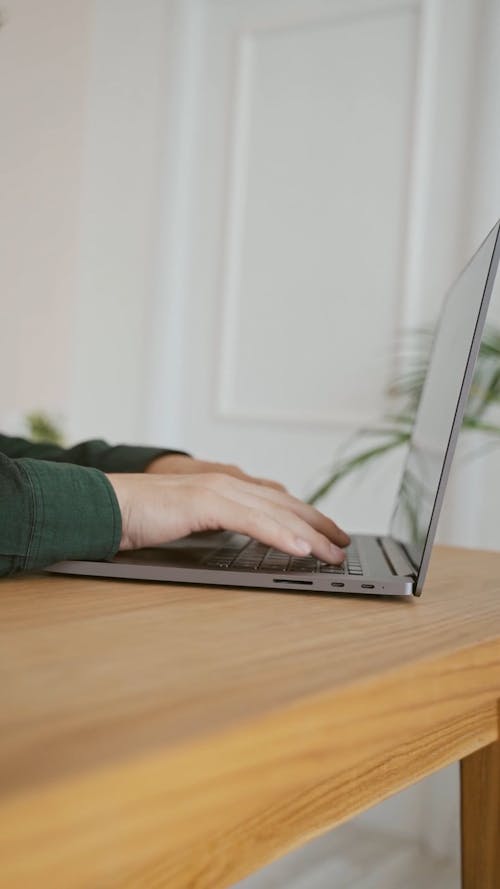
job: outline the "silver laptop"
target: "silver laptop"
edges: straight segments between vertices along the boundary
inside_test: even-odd
[[[500,255],[500,220],[493,228],[449,292],[435,337],[429,365],[395,506],[389,534],[353,535],[344,565],[328,565],[313,557],[291,557],[245,536],[229,532],[195,534],[164,546],[120,553],[109,562],[65,561],[52,566],[49,570],[55,572],[180,583],[224,585],[330,593],[335,592],[360,594],[421,595],[449,472],[468,397]]]

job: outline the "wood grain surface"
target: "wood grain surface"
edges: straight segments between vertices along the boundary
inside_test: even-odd
[[[0,886],[5,887],[224,887],[296,845],[436,769],[497,741],[500,691],[500,555],[442,548],[435,554],[422,600],[261,592],[47,576],[5,581],[0,584]]]

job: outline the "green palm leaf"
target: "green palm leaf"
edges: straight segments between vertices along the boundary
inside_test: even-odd
[[[336,460],[324,482],[315,489],[307,501],[314,504],[343,479],[394,450],[408,444],[416,412],[422,392],[433,340],[433,330],[422,328],[402,335],[398,348],[398,363],[406,364],[407,369],[396,377],[388,388],[388,396],[398,403],[397,411],[386,414],[381,425],[360,429],[356,437],[358,445],[365,436],[381,438],[381,442],[366,448],[358,448],[349,456]],[[491,326],[486,329],[481,346],[464,420],[463,428],[500,438],[500,425],[489,421],[489,415],[495,407],[500,406],[500,330]]]

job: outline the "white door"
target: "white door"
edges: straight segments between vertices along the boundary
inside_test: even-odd
[[[171,5],[178,52],[172,67],[164,187],[163,259],[151,352],[150,438],[180,444],[200,455],[242,464],[249,472],[278,478],[302,495],[309,493],[331,463],[340,444],[360,426],[380,417],[386,406],[385,390],[394,366],[394,345],[401,328],[433,319],[446,286],[458,270],[466,252],[462,213],[469,196],[471,79],[479,5],[470,0],[197,0]],[[395,484],[377,471],[361,484],[346,485],[324,506],[349,528],[379,530],[388,518]]]

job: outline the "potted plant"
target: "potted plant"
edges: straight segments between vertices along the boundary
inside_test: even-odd
[[[413,332],[403,340],[407,354],[407,370],[394,380],[389,387],[389,396],[394,400],[395,411],[387,414],[377,426],[361,428],[355,437],[356,447],[349,449],[348,455],[335,461],[327,477],[313,492],[309,499],[309,503],[316,503],[343,479],[393,451],[408,445],[424,382],[433,338],[433,330],[422,329]],[[486,330],[481,345],[463,425],[464,430],[473,430],[500,442],[500,425],[494,422],[494,409],[500,407],[500,329],[490,326]],[[368,437],[370,441],[369,446],[362,446]]]

